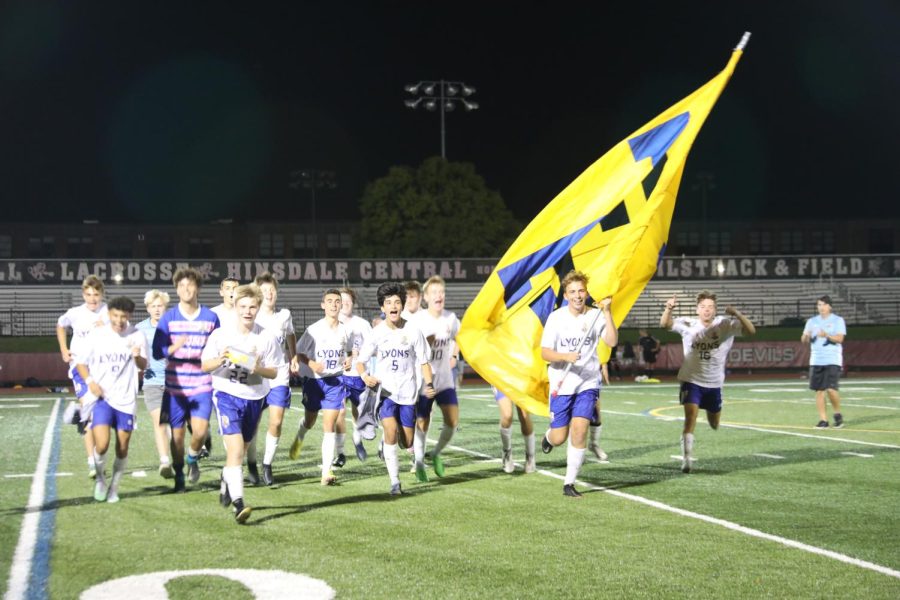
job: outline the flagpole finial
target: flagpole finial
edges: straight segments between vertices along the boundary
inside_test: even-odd
[[[743,51],[747,44],[751,36],[751,32],[747,31],[743,35],[739,43],[735,48],[736,52],[738,50]]]

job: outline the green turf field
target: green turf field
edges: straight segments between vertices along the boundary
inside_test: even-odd
[[[245,499],[255,510],[247,525],[239,527],[218,503],[218,474],[223,454],[218,439],[199,484],[184,495],[169,494],[170,481],[160,479],[146,413],[134,437],[128,475],[121,486],[122,501],[116,505],[94,503],[80,439],[73,427],[49,422],[55,398],[0,397],[0,434],[5,442],[0,493],[0,569],[6,590],[33,478],[44,435],[50,429],[48,492],[54,499],[44,502],[32,570],[47,590],[29,597],[76,598],[89,588],[120,577],[174,570],[251,569],[279,571],[319,579],[344,598],[687,598],[899,598],[900,587],[900,379],[852,379],[841,382],[846,428],[818,431],[812,397],[802,380],[726,383],[722,429],[697,428],[694,473],[682,475],[679,460],[680,413],[674,384],[615,383],[604,390],[603,446],[611,458],[607,465],[589,461],[581,472],[582,500],[567,499],[561,493],[565,448],[538,457],[539,473],[507,475],[500,470],[497,412],[487,387],[465,387],[461,392],[461,428],[446,455],[447,476],[419,485],[402,457],[404,497],[390,498],[387,472],[368,441],[371,458],[363,464],[350,457],[336,487],[319,486],[319,428],[309,434],[299,461],[290,462],[284,441],[275,462],[276,488],[246,488]],[[166,586],[169,598],[251,598],[254,594],[239,582],[209,574],[175,577]],[[523,461],[523,444],[514,423],[513,452]],[[300,413],[293,409],[287,416],[289,436],[294,432]],[[535,418],[538,435],[546,428],[546,418]],[[269,584],[287,575],[267,574]]]

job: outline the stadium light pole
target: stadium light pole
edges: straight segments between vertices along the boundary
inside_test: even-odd
[[[441,79],[436,81],[426,80],[420,81],[414,84],[409,84],[404,87],[405,91],[413,96],[403,101],[406,107],[415,110],[421,105],[428,111],[440,110],[441,142],[441,157],[446,161],[446,136],[445,113],[454,110],[456,106],[460,105],[468,112],[479,108],[478,103],[468,99],[476,92],[475,88],[460,81],[449,81]]]
[[[311,216],[312,230],[315,236],[315,244],[313,248],[313,257],[318,259],[319,234],[318,234],[316,210],[316,189],[333,189],[337,187],[334,171],[311,169],[299,169],[291,172],[291,180],[288,186],[295,190],[299,190],[301,187],[310,190],[311,200]]]

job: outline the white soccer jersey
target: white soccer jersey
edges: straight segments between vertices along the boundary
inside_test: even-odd
[[[236,327],[238,320],[237,313],[235,308],[228,308],[222,303],[210,309],[218,316],[220,323],[220,327],[229,328]]]
[[[140,347],[140,356],[146,359],[149,355],[148,345],[143,333],[131,327],[123,334],[114,331],[110,325],[93,330],[82,342],[78,363],[86,366],[90,375],[103,391],[102,397],[112,408],[131,415],[135,414],[138,385],[138,370],[132,354],[132,348]]]
[[[709,327],[705,327],[699,319],[683,317],[674,320],[671,330],[682,335],[684,359],[678,374],[678,380],[709,388],[719,388],[723,386],[725,378],[725,370],[728,353],[734,341],[734,337],[742,334],[741,321],[734,317],[716,316]]]
[[[335,327],[329,325],[327,319],[323,318],[309,326],[300,339],[297,346],[297,351],[311,360],[325,364],[325,370],[321,373],[313,373],[316,379],[341,375],[343,371],[343,361],[351,349],[350,331],[339,321]]]
[[[567,305],[552,312],[547,319],[541,339],[541,346],[559,352],[578,352],[581,356],[572,366],[568,373],[564,376],[567,363],[561,361],[549,363],[548,376],[551,390],[558,390],[558,395],[572,395],[588,389],[599,389],[601,382],[601,368],[597,350],[600,337],[606,325],[605,317],[601,311],[592,308],[581,314],[573,315]]]
[[[264,314],[261,309],[257,314],[256,323],[272,334],[275,338],[278,346],[279,358],[282,364],[278,371],[278,375],[271,383],[271,387],[288,386],[290,382],[289,363],[285,349],[288,336],[295,334],[291,312],[287,309],[282,309],[274,313]]]
[[[371,357],[376,356],[376,362],[374,375],[381,383],[382,390],[390,394],[390,399],[400,405],[414,405],[418,395],[417,377],[423,364],[428,363],[428,346],[423,334],[414,324],[408,322],[401,328],[391,329],[385,321],[374,328],[371,335],[365,340],[359,358],[360,362],[367,363]]]
[[[414,314],[414,325],[421,330],[427,341],[433,335],[434,339],[430,346],[430,362],[434,379],[433,384],[436,392],[454,388],[456,383],[450,363],[454,349],[454,344],[460,325],[455,313],[445,310],[437,317],[432,316],[428,310],[421,310]]]
[[[75,358],[85,339],[95,328],[101,327],[109,323],[108,310],[106,303],[102,303],[96,311],[91,311],[86,304],[71,308],[58,318],[57,326],[64,328],[71,328],[73,333],[69,349],[72,356],[70,364],[73,368],[76,363]]]
[[[366,337],[371,334],[372,328],[367,320],[356,315],[347,318],[342,313],[339,317],[342,324],[347,328],[351,343],[351,350],[356,351],[357,355],[352,361],[349,369],[343,373],[347,376],[359,376],[355,366],[359,362],[358,354]]]
[[[237,325],[227,328],[219,327],[211,333],[201,355],[203,361],[213,359],[219,356],[229,347],[258,356],[261,366],[280,368],[283,362],[283,355],[278,354],[277,343],[273,335],[255,323],[251,330],[246,334],[238,330]],[[245,400],[255,400],[265,397],[270,389],[270,380],[262,377],[258,374],[251,374],[248,369],[227,363],[212,372],[212,386],[215,391],[220,391]]]

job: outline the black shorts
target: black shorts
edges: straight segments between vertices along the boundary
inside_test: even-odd
[[[809,373],[809,389],[815,391],[819,391],[831,389],[835,390],[839,390],[839,381],[842,369],[839,365],[826,365],[824,366],[811,366]]]

